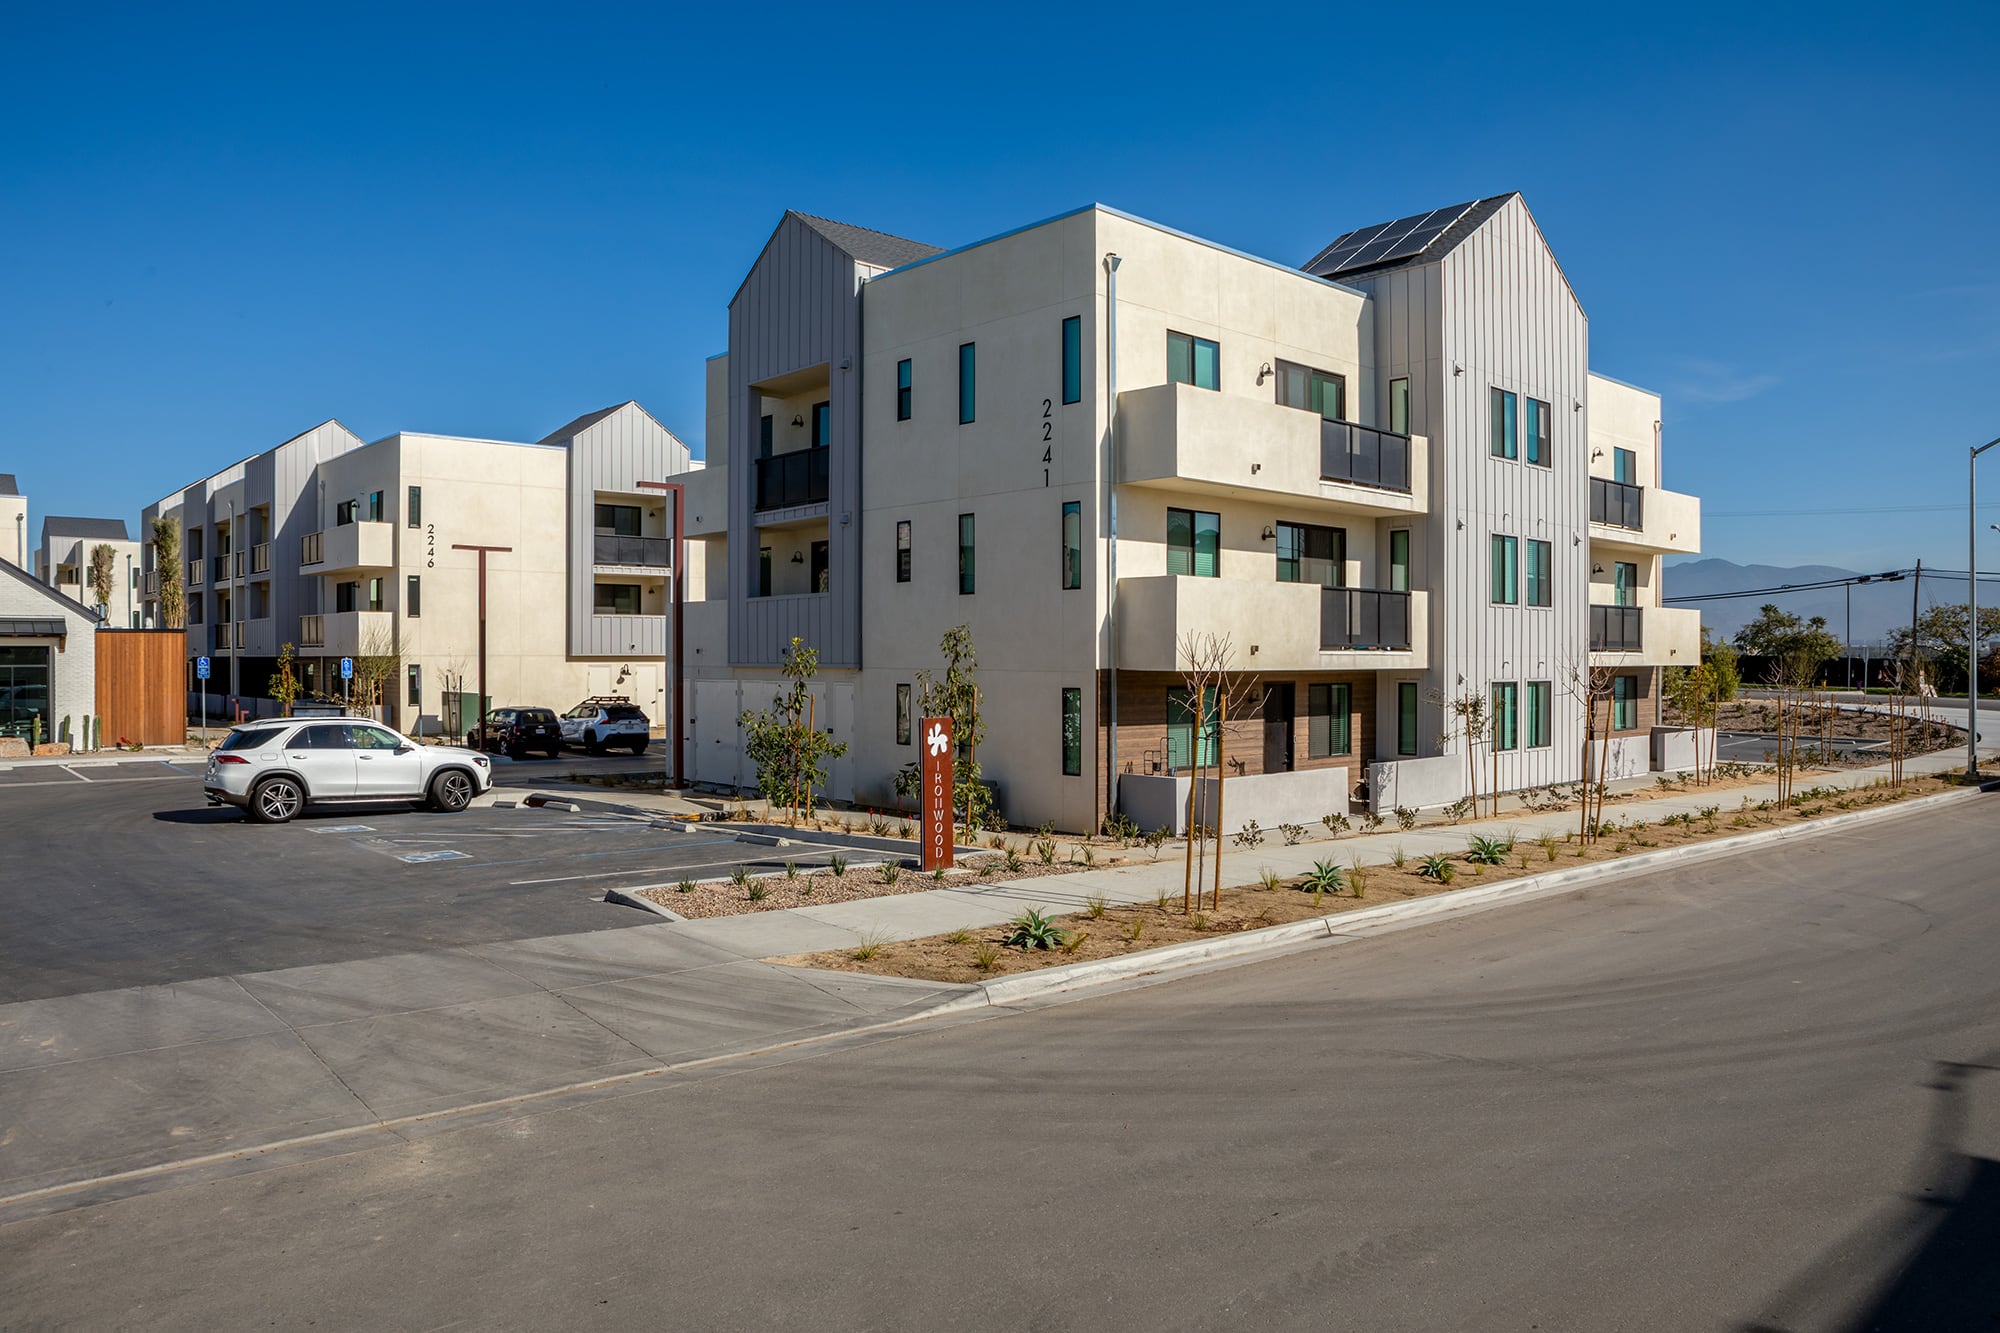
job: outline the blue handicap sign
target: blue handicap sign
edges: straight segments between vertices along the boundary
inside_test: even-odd
[[[340,660],[340,675],[343,680],[350,680],[353,676],[353,658],[343,656]]]
[[[197,658],[196,671],[197,679],[206,680],[210,678],[210,670],[211,664],[209,656],[201,656]]]

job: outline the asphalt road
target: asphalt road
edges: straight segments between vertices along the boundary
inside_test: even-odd
[[[9,1322],[187,1328],[243,1325],[766,1328],[1873,1329],[1988,1329],[2000,1305],[2000,970],[2000,903],[1989,868],[2000,845],[1991,799],[1205,976],[815,1052],[760,1067],[729,1065],[593,1105],[433,1130],[411,1143],[136,1197],[0,1227],[0,1306]]]
[[[0,996],[0,1003],[606,928],[656,924],[657,917],[604,902],[606,890],[728,874],[738,863],[776,868],[788,854],[803,865],[824,859],[799,849],[752,848],[712,834],[678,834],[607,812],[476,808],[451,816],[399,806],[313,812],[283,827],[251,824],[234,808],[206,806],[195,764],[148,762],[62,769],[35,765],[0,772]],[[568,771],[568,765],[502,765],[503,786],[533,786],[533,774]]]

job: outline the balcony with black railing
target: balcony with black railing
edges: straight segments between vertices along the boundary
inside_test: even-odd
[[[1589,647],[1592,652],[1638,652],[1643,650],[1643,607],[1593,604],[1589,608]]]
[[[830,491],[829,448],[819,447],[794,451],[756,460],[755,483],[755,507],[759,512],[827,502]]]
[[[1409,436],[1347,421],[1321,420],[1321,475],[1323,480],[1338,481],[1407,493],[1411,490],[1411,440]]]
[[[672,564],[672,541],[668,538],[597,534],[594,539],[594,560],[596,564],[658,568],[670,568]]]
[[[1644,487],[1600,477],[1590,477],[1589,482],[1589,518],[1591,522],[1637,531],[1644,530]]]
[[[1320,644],[1322,651],[1354,651],[1358,650],[1409,651],[1412,645],[1411,596],[1410,592],[1353,588],[1322,588]]]

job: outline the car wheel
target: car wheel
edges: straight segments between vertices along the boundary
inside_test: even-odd
[[[461,770],[453,769],[438,774],[431,783],[429,798],[432,808],[442,812],[456,812],[464,810],[470,803],[475,793],[473,781],[470,776]]]
[[[647,751],[649,742],[645,740],[640,740],[630,747],[632,755],[642,755]]]
[[[297,816],[303,808],[305,800],[303,788],[293,779],[281,776],[264,780],[253,790],[248,806],[249,817],[258,823],[277,824],[287,822]]]

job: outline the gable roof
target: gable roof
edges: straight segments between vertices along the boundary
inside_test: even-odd
[[[13,474],[0,473],[0,496],[16,497],[20,495],[16,479]]]
[[[1450,252],[1518,195],[1518,190],[1433,211],[1429,213],[1343,233],[1301,267],[1317,276],[1342,279],[1430,263]],[[1438,231],[1413,226],[1404,230],[1423,241],[1413,249],[1393,245],[1386,247],[1388,257],[1370,260],[1367,247],[1342,257],[1337,254],[1366,233],[1383,231],[1385,240],[1401,233],[1397,230],[1402,223],[1418,224],[1428,217],[1443,225]]]
[[[45,542],[52,536],[71,537],[94,540],[130,541],[129,532],[125,520],[81,517],[47,516],[44,520],[42,535]]]
[[[61,593],[8,561],[0,560],[0,573],[13,578],[64,609],[85,619],[93,626],[99,623],[98,611]]]
[[[862,263],[881,268],[895,268],[943,253],[943,248],[878,231],[802,213],[795,210],[787,210],[787,215],[796,218],[836,247]]]
[[[578,417],[535,443],[539,445],[557,445],[565,443],[606,419],[628,408],[636,411],[677,442],[680,438],[635,400],[627,400],[621,403]]]

